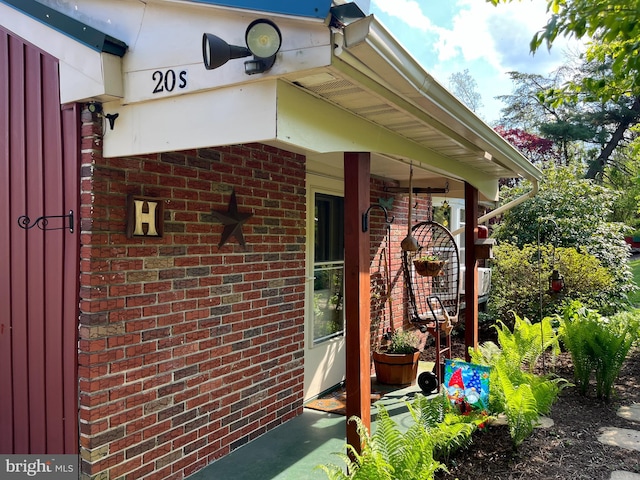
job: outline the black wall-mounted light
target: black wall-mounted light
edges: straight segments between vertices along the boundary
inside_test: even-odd
[[[111,113],[104,113],[103,108],[101,104],[97,102],[90,102],[87,106],[88,111],[92,114],[95,114],[108,120],[111,130],[114,130],[115,120],[119,117],[119,113],[109,114]]]
[[[245,33],[245,40],[247,47],[231,45],[215,35],[208,33],[203,33],[202,48],[204,66],[208,71],[221,66],[231,59],[247,57],[253,55],[254,59],[245,61],[245,73],[250,75],[265,72],[273,66],[277,54],[282,44],[282,37],[279,29],[274,23],[266,19],[258,19],[249,24]]]

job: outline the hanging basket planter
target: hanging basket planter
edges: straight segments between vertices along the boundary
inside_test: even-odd
[[[443,269],[446,262],[445,260],[433,260],[415,259],[413,262],[417,273],[422,276],[437,276],[441,274]]]

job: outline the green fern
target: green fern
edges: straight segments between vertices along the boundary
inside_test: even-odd
[[[346,470],[333,464],[315,467],[323,470],[330,480],[354,479],[359,480],[432,480],[437,470],[446,470],[446,466],[439,460],[447,458],[454,450],[467,446],[471,441],[472,433],[488,418],[480,413],[464,416],[455,411],[444,394],[429,400],[418,393],[412,403],[406,403],[413,422],[405,432],[401,432],[398,426],[390,417],[384,406],[379,406],[376,431],[372,436],[358,417],[353,417],[348,420],[355,422],[362,447],[360,455],[348,444],[346,453],[335,453],[346,464]]]
[[[638,339],[640,324],[637,311],[620,313],[609,319],[600,315],[597,311],[588,309],[576,301],[565,307],[561,320],[561,330],[562,340],[571,355],[574,368],[574,376],[580,393],[586,396],[592,375],[596,378],[596,396],[610,402],[613,391],[613,387],[628,353],[634,343]]]
[[[472,363],[484,365],[492,365],[496,359],[502,354],[502,350],[498,345],[491,341],[487,341],[479,345],[477,349],[473,349],[472,347],[469,347],[469,352]]]
[[[598,364],[599,368],[596,371],[596,393],[599,398],[603,398],[609,403],[613,391],[613,387],[629,351],[637,339],[638,339],[640,324],[636,315],[630,312],[622,312],[612,317],[606,330],[606,336],[598,343],[594,346],[594,350],[599,360]]]
[[[560,328],[560,332],[563,343],[571,355],[574,368],[574,378],[579,391],[581,395],[586,395],[589,385],[591,375],[597,368],[596,364],[597,360],[593,350],[591,338],[595,335],[599,316],[596,312],[583,307],[579,302],[571,302],[563,311]]]
[[[316,467],[324,470],[330,480],[340,480],[344,479],[365,480],[376,479],[387,480],[425,480],[432,479],[436,471],[445,467],[433,458],[432,442],[427,430],[417,423],[413,424],[405,433],[401,432],[384,407],[379,405],[376,432],[371,436],[359,417],[353,417],[348,420],[355,422],[362,447],[362,454],[357,454],[351,445],[347,445],[347,449],[352,458],[348,454],[336,453],[345,463],[347,468],[347,474],[337,465],[320,465]]]
[[[447,462],[451,454],[456,451],[468,447],[472,442],[472,434],[491,417],[481,412],[473,412],[463,415],[454,407],[444,393],[428,399],[421,395],[417,395],[412,405],[408,406],[414,421],[429,433],[435,458],[442,461]]]
[[[504,365],[504,360],[497,363],[495,367],[501,390],[504,395],[504,405],[511,437],[516,447],[520,445],[524,439],[531,434],[540,414],[535,397],[530,384],[522,383],[518,385],[514,385],[510,380],[507,370]]]
[[[515,320],[513,332],[501,321],[495,327],[498,334],[499,346],[491,342],[484,343],[477,351],[470,351],[472,362],[491,366],[489,406],[492,412],[506,414],[511,437],[516,447],[531,433],[540,415],[548,413],[555,402],[562,388],[570,384],[565,380],[549,375],[542,376],[534,374],[533,370],[541,355],[548,351],[555,357],[559,352],[559,338],[553,328],[551,318],[546,318],[535,324],[514,314]]]
[[[527,318],[521,318],[514,313],[515,321],[513,331],[511,331],[503,322],[499,321],[495,327],[498,334],[498,340],[503,352],[510,359],[510,364],[516,367],[524,366],[532,373],[539,358],[544,352],[549,350],[555,358],[560,351],[560,347],[558,338],[552,326],[551,318],[546,317],[536,324],[532,324]]]

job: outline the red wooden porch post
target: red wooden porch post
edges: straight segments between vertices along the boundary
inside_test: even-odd
[[[478,264],[475,252],[475,242],[477,238],[478,198],[478,190],[469,184],[465,182],[465,235],[464,239],[465,251],[465,276],[464,280],[465,284],[465,336],[466,356],[468,362],[470,358],[468,351],[468,347],[477,348],[478,344]]]
[[[344,172],[345,250],[344,275],[346,330],[346,411],[347,419],[354,415],[360,417],[366,427],[370,430],[370,393],[371,389],[370,368],[370,241],[368,232],[362,232],[361,216],[368,208],[370,201],[370,153],[344,153]],[[347,442],[360,452],[361,447],[355,424],[347,421]]]

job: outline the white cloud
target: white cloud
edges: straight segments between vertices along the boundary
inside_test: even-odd
[[[575,50],[579,43],[558,37],[549,53],[544,46],[534,55],[530,53],[529,44],[534,34],[543,28],[547,20],[546,3],[538,0],[522,0],[494,6],[484,0],[372,0],[372,10],[393,17],[408,29],[393,32],[402,37],[403,44],[418,60],[429,66],[430,71],[445,85],[450,74],[467,68],[480,85],[493,85],[501,91],[490,91],[486,89],[482,93],[485,105],[492,97],[511,93],[507,72],[514,71],[547,75],[564,63],[564,52],[568,49]],[[431,56],[421,58],[420,53],[431,52]],[[425,41],[430,42],[429,49],[425,49]],[[498,115],[494,107],[491,116]],[[437,73],[445,75],[438,78]]]
[[[427,0],[373,0],[374,8],[400,20],[412,29],[436,34],[438,39],[434,45],[439,61],[443,62],[459,57],[460,61],[471,62],[481,59],[500,71],[507,71],[521,68],[532,60],[529,50],[529,43],[534,34],[545,25],[547,18],[545,2],[535,1],[523,1],[501,4],[496,7],[483,0],[429,0],[431,9],[439,3],[448,3],[447,7],[456,11],[450,19],[451,27],[445,27],[435,24],[425,12],[427,8]],[[568,43],[564,38],[558,38],[550,54],[543,47],[536,55],[536,64],[546,63],[553,69],[561,64],[563,51]]]
[[[373,0],[373,2],[379,9],[388,15],[400,19],[410,27],[423,31],[435,31],[437,32],[442,30],[434,25],[429,17],[426,16],[420,6],[419,2],[415,0]]]

